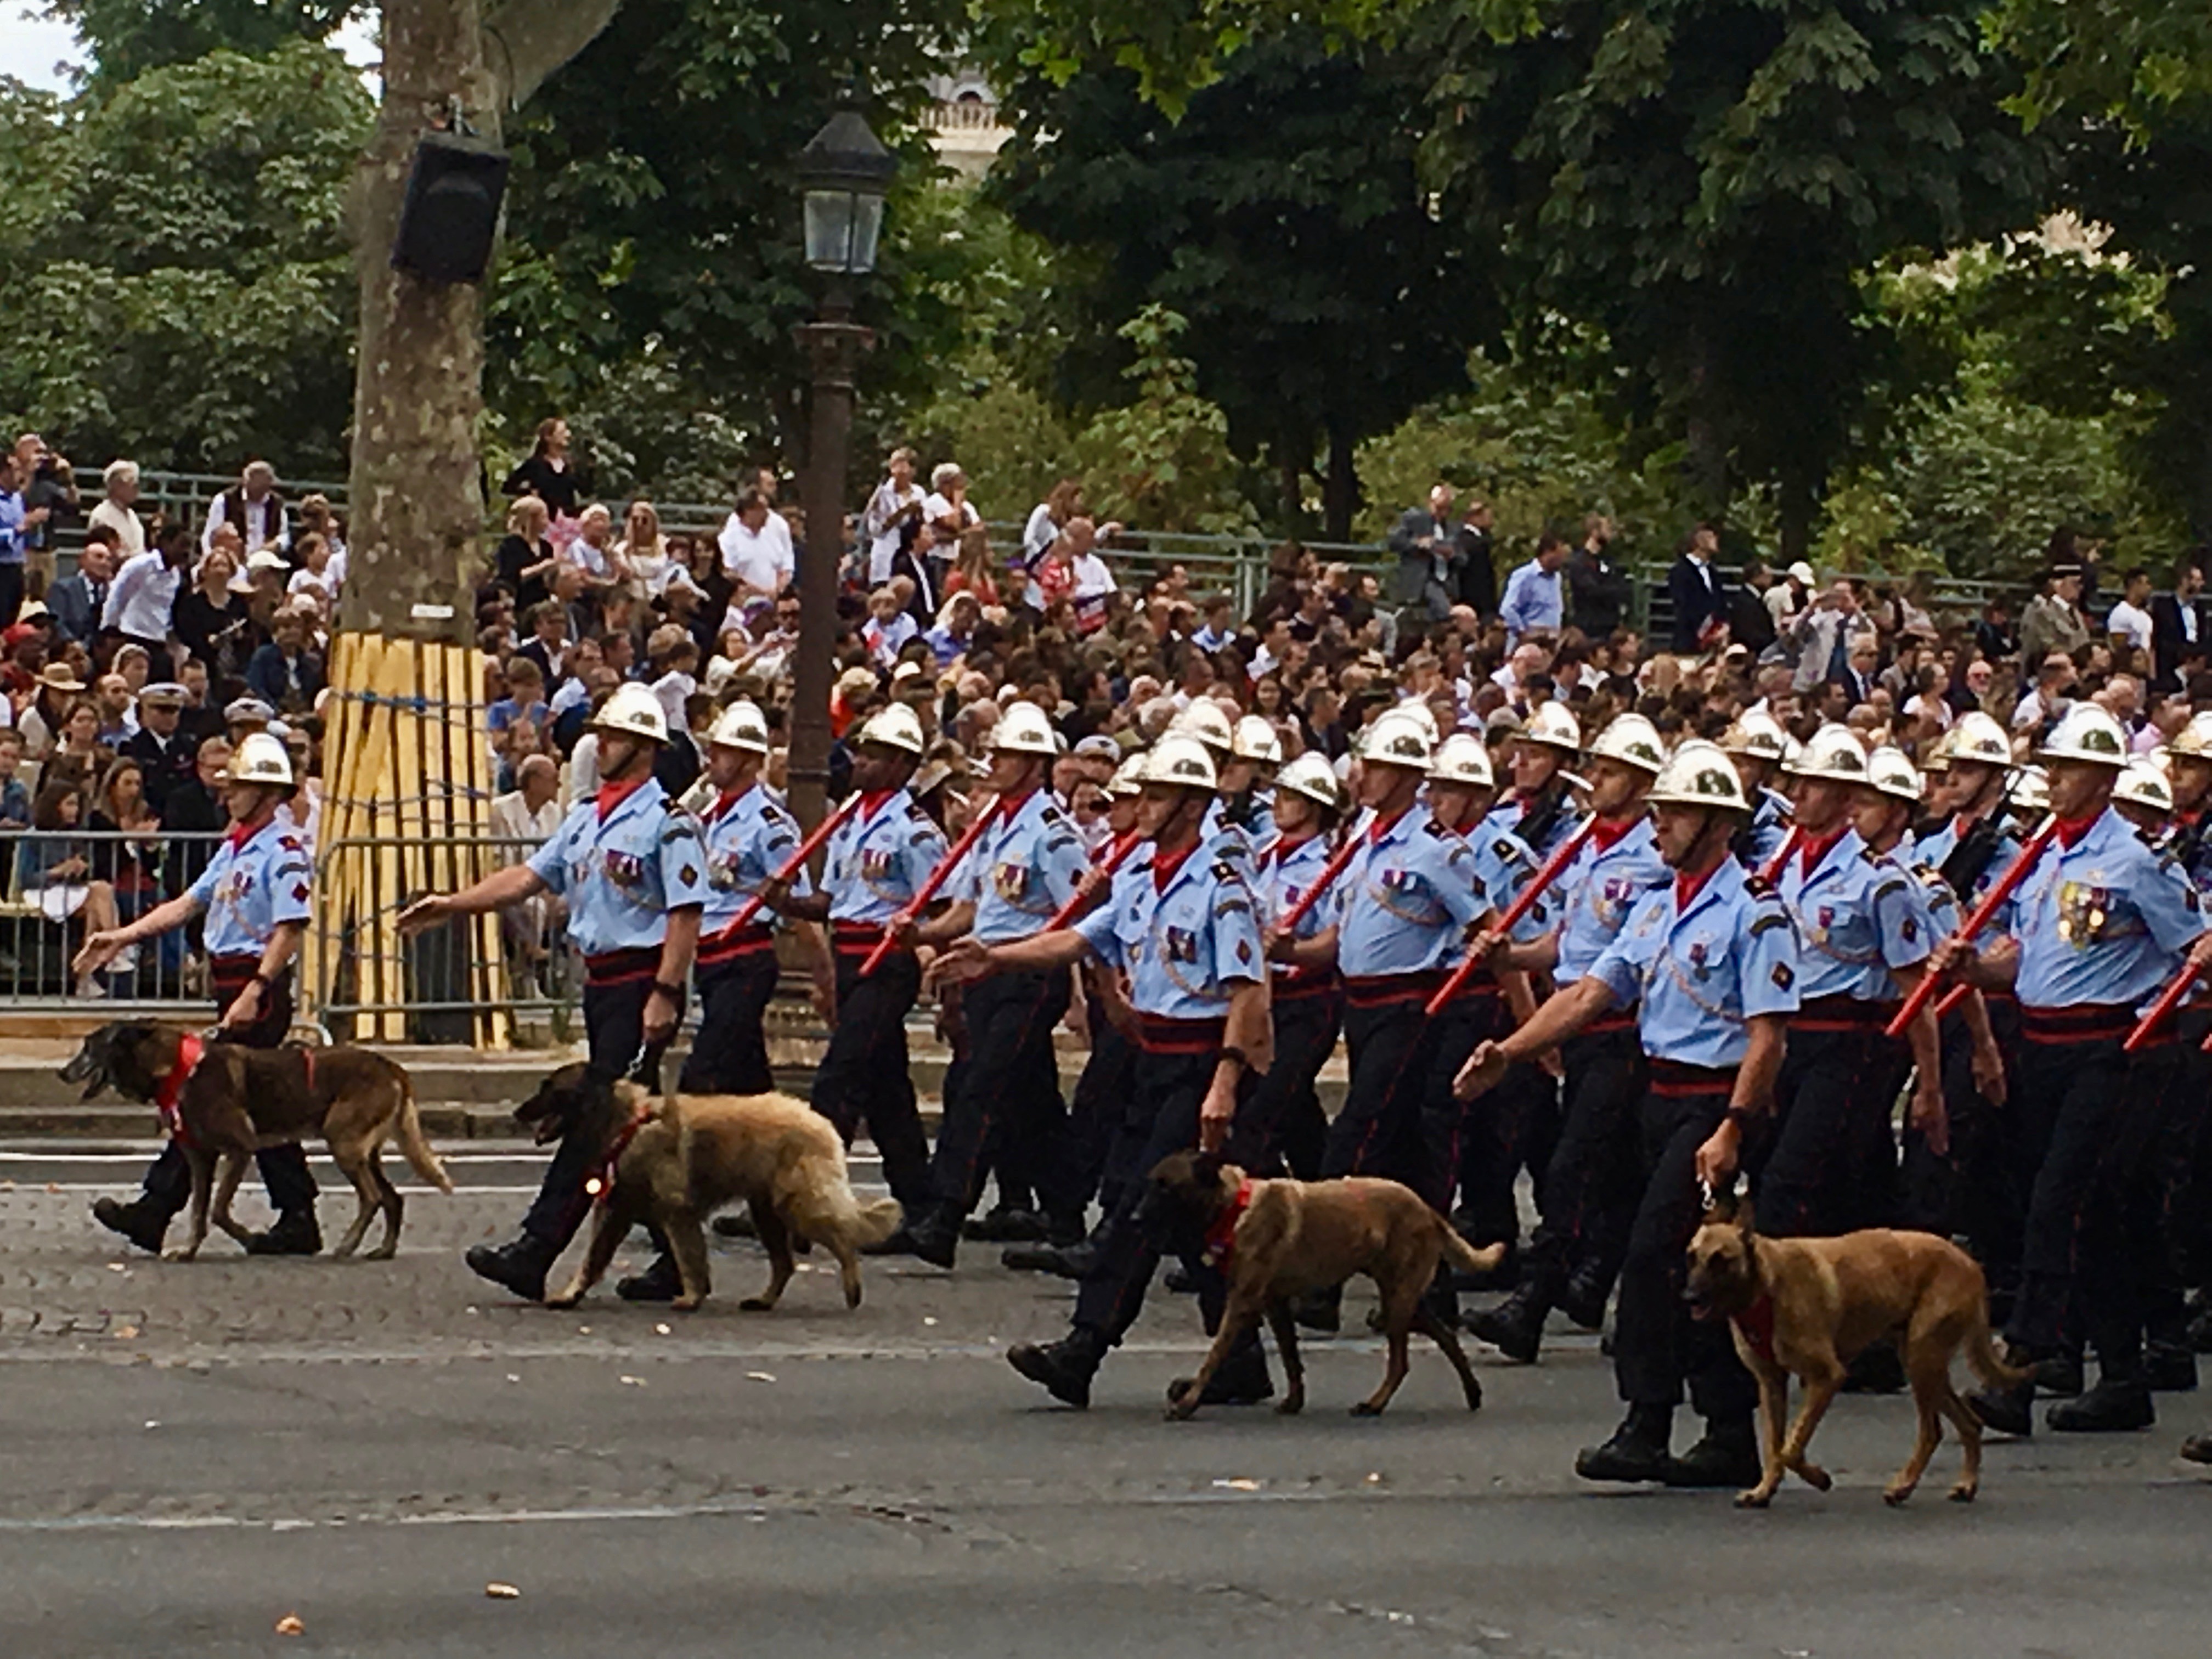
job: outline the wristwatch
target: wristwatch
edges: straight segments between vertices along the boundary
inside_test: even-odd
[[[684,999],[685,988],[682,985],[654,981],[653,990],[668,998],[672,1002],[680,1004]]]
[[[1225,1046],[1219,1051],[1218,1060],[1233,1060],[1240,1071],[1248,1071],[1251,1068],[1249,1058],[1242,1048],[1233,1046]]]

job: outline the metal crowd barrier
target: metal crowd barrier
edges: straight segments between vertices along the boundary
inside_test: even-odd
[[[204,952],[197,925],[137,945],[126,960],[89,979],[83,997],[71,966],[94,911],[112,895],[119,921],[126,922],[189,888],[213,854],[221,831],[0,830],[0,1006],[17,1009],[96,1007],[122,1012],[204,1015],[210,1006]]]

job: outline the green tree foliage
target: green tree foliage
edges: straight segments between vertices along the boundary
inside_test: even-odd
[[[1499,322],[1480,260],[1468,257],[1452,204],[1425,192],[1416,170],[1429,71],[1417,60],[1373,47],[1334,53],[1319,30],[1293,27],[1249,45],[1173,120],[1144,97],[1138,76],[1116,70],[1083,74],[1063,87],[1033,73],[1011,89],[1016,130],[988,186],[1024,228],[1080,255],[1081,279],[1063,287],[1073,349],[1059,362],[1053,389],[1076,406],[1097,406],[1119,395],[1121,325],[1156,305],[1186,319],[1180,349],[1194,364],[1200,389],[1224,411],[1237,453],[1271,464],[1279,480],[1279,514],[1295,526],[1310,476],[1321,483],[1326,533],[1344,537],[1358,501],[1352,451],[1426,399],[1462,384],[1467,348]],[[1316,474],[1322,453],[1336,464]]]
[[[49,14],[73,23],[91,50],[94,64],[88,80],[94,91],[112,91],[153,69],[189,63],[221,50],[258,58],[295,40],[324,41],[352,17],[369,9],[361,0],[51,0]]]
[[[332,51],[296,40],[257,59],[227,52],[148,71],[107,97],[61,102],[0,81],[0,311],[10,319],[9,349],[0,355],[0,422],[62,434],[77,458],[131,453],[146,465],[228,471],[250,454],[265,455],[296,477],[343,472],[351,397],[352,276],[340,218],[344,191],[373,112],[358,76]]]
[[[1989,18],[1992,37],[2022,62],[2027,81],[2018,107],[2036,121],[2063,110],[2121,121],[2140,141],[2194,100],[2212,100],[2212,9],[2195,0],[1999,0]]]

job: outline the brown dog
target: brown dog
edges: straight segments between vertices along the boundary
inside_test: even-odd
[[[422,1135],[410,1082],[404,1070],[380,1054],[356,1048],[255,1049],[221,1042],[205,1042],[195,1064],[187,1046],[203,1043],[197,1035],[143,1022],[115,1022],[92,1031],[60,1076],[64,1082],[86,1084],[86,1100],[108,1085],[131,1100],[160,1103],[192,1170],[190,1237],[162,1252],[167,1260],[191,1261],[206,1238],[210,1220],[241,1243],[250,1236],[230,1214],[235,1191],[256,1150],[298,1141],[318,1131],[356,1191],[360,1206],[352,1225],[331,1254],[347,1257],[358,1248],[373,1216],[382,1212],[386,1231],[368,1257],[387,1260],[395,1251],[404,1203],[379,1163],[381,1145],[389,1135],[418,1176],[450,1194],[453,1183]]]
[[[675,1308],[695,1310],[710,1290],[704,1223],[716,1210],[740,1198],[748,1200],[758,1237],[771,1258],[771,1279],[765,1291],[740,1303],[748,1311],[774,1309],[793,1275],[792,1235],[819,1243],[836,1257],[848,1308],[862,1300],[859,1249],[894,1232],[902,1212],[894,1199],[861,1202],[850,1188],[843,1144],[834,1126],[803,1102],[784,1095],[656,1097],[641,1086],[594,1073],[582,1062],[554,1072],[515,1115],[537,1128],[539,1139],[584,1135],[611,1164],[611,1181],[599,1198],[586,1254],[568,1286],[547,1300],[551,1306],[572,1306],[601,1278],[634,1224],[655,1223],[667,1240],[683,1285]]]
[[[1820,1491],[1829,1490],[1831,1477],[1805,1458],[1810,1438],[1842,1385],[1851,1358],[1875,1341],[1895,1339],[1918,1411],[1918,1439],[1910,1460],[1884,1489],[1887,1502],[1900,1505],[1913,1493],[1941,1437],[1940,1417],[1948,1417],[1963,1443],[1963,1472],[1949,1497],[1971,1502],[1978,1492],[1982,1425],[1953,1387],[1950,1362],[1962,1348],[1972,1369],[1990,1386],[2013,1387],[2025,1378],[2002,1362],[1992,1345],[1982,1270],[1963,1250],[1931,1234],[1876,1229],[1833,1237],[1776,1239],[1755,1235],[1749,1203],[1724,1200],[1709,1210],[1690,1245],[1686,1295],[1698,1317],[1729,1317],[1737,1352],[1759,1381],[1765,1434],[1762,1480],[1736,1499],[1742,1507],[1765,1507],[1790,1469]],[[1783,1427],[1792,1375],[1806,1384],[1806,1400],[1785,1437]]]
[[[1171,1231],[1204,1235],[1206,1250],[1228,1279],[1228,1297],[1218,1332],[1199,1370],[1166,1408],[1170,1421],[1194,1414],[1212,1376],[1239,1340],[1264,1316],[1276,1340],[1288,1384],[1278,1412],[1296,1414],[1304,1403],[1304,1373],[1289,1303],[1364,1273],[1377,1286],[1389,1352],[1385,1376],[1375,1394],[1352,1408],[1355,1416],[1382,1413],[1408,1373],[1408,1333],[1418,1329],[1437,1343],[1460,1376],[1469,1411],[1481,1406],[1480,1386],[1453,1332],[1431,1318],[1420,1303],[1444,1258],[1472,1272],[1493,1269],[1504,1255],[1502,1244],[1476,1252],[1411,1189],[1394,1181],[1359,1177],[1309,1182],[1285,1179],[1259,1180],[1211,1155],[1181,1151],[1155,1166],[1146,1201],[1168,1206]]]

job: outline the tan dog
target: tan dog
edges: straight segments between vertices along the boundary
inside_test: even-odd
[[[568,1286],[547,1300],[554,1307],[574,1304],[602,1277],[633,1224],[647,1221],[659,1226],[676,1263],[683,1287],[672,1306],[695,1310],[710,1290],[704,1223],[717,1210],[741,1198],[748,1201],[758,1237],[771,1259],[771,1279],[765,1291],[740,1303],[746,1310],[772,1310],[793,1277],[792,1235],[823,1245],[838,1261],[846,1304],[856,1308],[863,1297],[858,1250],[895,1231],[902,1212],[894,1199],[861,1202],[850,1188],[843,1144],[834,1126],[803,1102],[781,1094],[749,1097],[673,1095],[661,1099],[637,1084],[610,1079],[577,1062],[556,1071],[517,1112],[518,1118],[538,1127],[540,1140],[572,1134],[586,1135],[611,1164],[611,1184],[600,1194],[586,1254]]]
[[[131,1099],[162,1103],[191,1170],[192,1188],[188,1241],[162,1252],[167,1260],[191,1261],[206,1239],[210,1220],[241,1244],[251,1237],[230,1213],[234,1194],[255,1151],[298,1141],[318,1131],[356,1191],[360,1206],[351,1227],[331,1254],[343,1258],[356,1250],[373,1216],[381,1211],[386,1223],[381,1242],[367,1254],[373,1260],[393,1255],[404,1208],[402,1197],[380,1167],[379,1151],[388,1134],[418,1176],[449,1194],[453,1185],[422,1135],[410,1082],[405,1071],[382,1055],[354,1047],[258,1049],[218,1042],[204,1043],[195,1062],[188,1045],[202,1044],[193,1033],[142,1022],[116,1022],[94,1030],[61,1074],[63,1081],[85,1083],[87,1100],[109,1085]]]
[[[1504,1255],[1503,1244],[1476,1252],[1411,1189],[1394,1181],[1359,1177],[1309,1182],[1285,1179],[1259,1180],[1209,1154],[1184,1152],[1170,1155],[1152,1170],[1146,1202],[1167,1206],[1171,1231],[1203,1235],[1206,1252],[1228,1278],[1228,1297],[1219,1330],[1199,1370],[1166,1408],[1169,1419],[1188,1419],[1196,1410],[1210,1380],[1236,1344],[1265,1316],[1286,1372],[1287,1389],[1278,1412],[1296,1414],[1304,1403],[1304,1374],[1289,1302],[1337,1286],[1356,1273],[1370,1276],[1379,1293],[1389,1356],[1383,1381],[1372,1395],[1352,1408],[1354,1415],[1381,1414],[1408,1373],[1408,1333],[1418,1329],[1437,1343],[1460,1376],[1469,1411],[1481,1407],[1481,1388],[1453,1332],[1430,1318],[1420,1302],[1444,1258],[1472,1272],[1494,1268]]]
[[[1837,1237],[1775,1239],[1755,1235],[1749,1203],[1725,1200],[1710,1209],[1690,1244],[1686,1295],[1698,1317],[1729,1317],[1737,1352],[1759,1382],[1765,1434],[1761,1482],[1737,1497],[1740,1506],[1765,1507],[1790,1469],[1821,1492],[1832,1486],[1828,1474],[1805,1460],[1808,1442],[1844,1382],[1847,1365],[1864,1348],[1886,1338],[1896,1340],[1918,1412],[1918,1439],[1910,1460],[1885,1488],[1886,1502],[1900,1505],[1913,1493],[1941,1437],[1940,1416],[1950,1419],[1963,1443],[1962,1476],[1948,1495],[1955,1501],[1972,1502],[1978,1489],[1982,1428],[1950,1381],[1951,1359],[1962,1350],[1973,1370],[1991,1387],[2013,1387],[2025,1378],[2002,1363],[1991,1343],[1983,1271],[1964,1251],[1933,1234],[1869,1229]],[[1791,1376],[1804,1381],[1807,1399],[1785,1437],[1783,1430]]]

